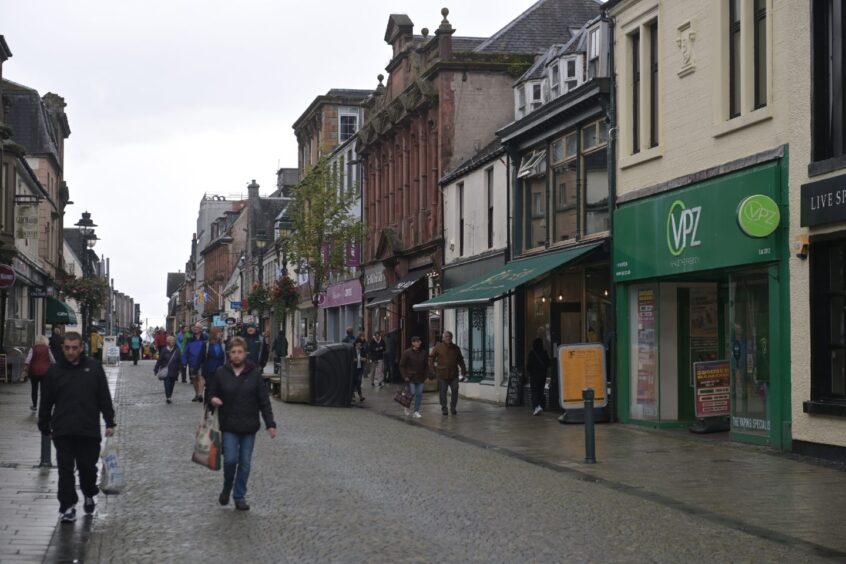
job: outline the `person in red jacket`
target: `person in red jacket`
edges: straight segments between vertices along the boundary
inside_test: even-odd
[[[24,370],[27,372],[32,388],[31,394],[32,404],[30,408],[34,413],[37,410],[39,387],[51,364],[56,362],[49,346],[49,342],[46,337],[39,335],[36,339],[25,360],[25,365]]]

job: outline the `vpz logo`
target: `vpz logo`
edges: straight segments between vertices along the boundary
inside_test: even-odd
[[[685,205],[681,200],[677,200],[671,205],[668,216],[667,223],[667,240],[670,253],[674,256],[678,256],[682,254],[687,247],[695,247],[701,244],[698,238],[698,230],[701,213],[701,206],[699,206],[687,209]]]

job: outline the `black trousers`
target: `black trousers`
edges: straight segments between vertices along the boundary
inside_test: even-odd
[[[42,378],[39,376],[34,376],[30,375],[29,378],[31,385],[31,397],[33,406],[37,406],[38,402],[38,398],[40,383]]]
[[[80,486],[84,496],[92,497],[98,494],[99,490],[96,484],[97,476],[97,464],[100,452],[100,439],[95,437],[73,436],[53,437],[53,442],[55,446],[59,478],[58,485],[58,498],[60,505],[60,511],[64,511],[75,505],[78,501],[78,496],[76,490],[74,469],[78,469]]]
[[[546,383],[546,371],[542,371],[544,372],[530,373],[530,379],[532,407],[538,407],[547,408],[544,399],[544,391]]]
[[[447,389],[449,389],[451,394],[450,401],[450,409],[455,412],[458,399],[459,379],[456,377],[448,380],[442,379],[438,379],[439,395],[440,403],[443,411],[447,411]]]
[[[140,349],[132,349],[131,351],[133,363],[135,365],[137,365],[139,358],[140,353]]]
[[[363,396],[361,387],[366,364],[362,361],[362,365],[360,368],[355,366],[352,367],[354,377],[353,388],[353,396],[357,393],[359,397],[363,397]]]

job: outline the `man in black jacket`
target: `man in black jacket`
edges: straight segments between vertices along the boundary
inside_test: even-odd
[[[99,492],[96,482],[101,437],[99,417],[101,413],[106,425],[106,437],[112,437],[115,426],[115,414],[106,376],[101,364],[95,360],[84,355],[81,334],[69,332],[64,335],[63,346],[64,360],[50,367],[42,383],[42,397],[39,413],[38,428],[44,434],[52,437],[55,446],[59,476],[58,497],[62,522],[73,522],[76,518],[75,506],[78,501],[75,484],[74,467],[78,469],[81,489],[84,496],[84,509],[87,515],[93,513],[96,505],[93,499]]]
[[[259,413],[264,420],[269,437],[276,438],[276,426],[266,385],[257,366],[247,359],[247,344],[242,337],[234,337],[229,341],[228,356],[229,363],[218,369],[209,387],[209,404],[217,409],[223,442],[224,472],[224,486],[219,498],[220,505],[227,505],[231,494],[234,500],[236,509],[244,511],[251,509],[245,499],[251,466],[251,460],[256,434],[260,428]]]

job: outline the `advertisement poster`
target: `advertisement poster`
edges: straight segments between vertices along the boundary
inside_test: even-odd
[[[637,304],[637,402],[641,404],[653,404],[656,400],[657,354],[656,315],[656,298],[654,289],[642,289],[638,291]]]
[[[719,353],[718,308],[717,292],[715,288],[699,287],[690,289],[690,346],[691,362],[701,362],[717,360]],[[691,376],[691,385],[694,385],[692,374]]]
[[[582,393],[585,388],[592,388],[595,394],[594,407],[603,407],[607,405],[606,390],[605,347],[601,344],[570,344],[559,346],[557,352],[559,381],[563,383],[559,388],[559,401],[562,409],[576,409],[585,407]]]
[[[730,415],[730,396],[731,374],[730,363],[726,360],[698,362],[693,363],[693,370],[695,389],[695,412],[697,418],[725,416]]]
[[[32,204],[17,204],[15,207],[15,237],[19,239],[38,240],[38,205]]]

